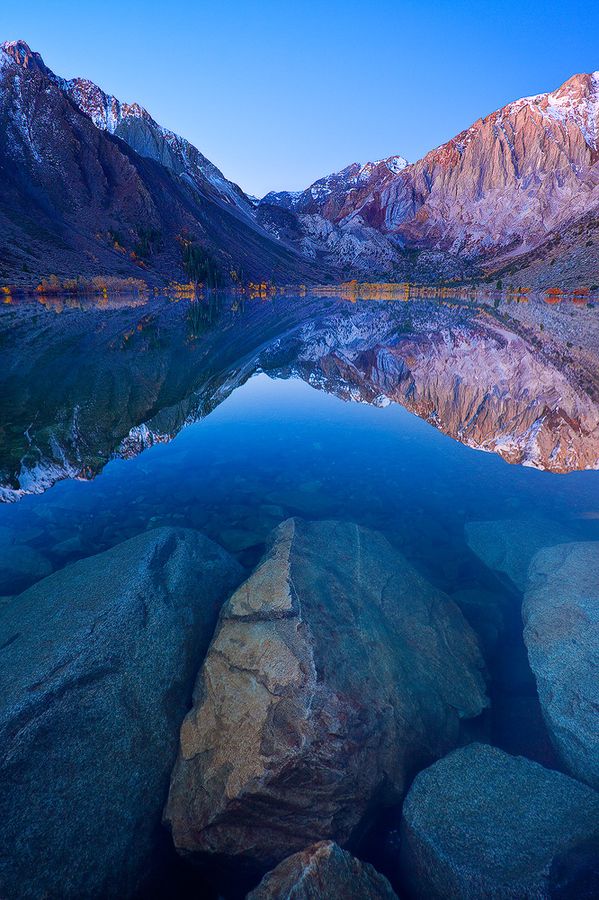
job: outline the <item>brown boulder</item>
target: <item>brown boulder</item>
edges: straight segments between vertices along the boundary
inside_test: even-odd
[[[346,846],[356,839],[380,806],[399,802],[410,775],[454,747],[459,737],[461,719],[478,715],[487,704],[481,657],[475,636],[455,604],[425,581],[383,536],[347,522],[306,522],[290,518],[273,532],[269,549],[253,574],[228,601],[195,688],[194,704],[181,729],[179,757],[173,772],[165,817],[179,852],[249,862],[265,869],[318,840],[331,839]]]
[[[370,865],[361,862],[332,842],[323,841],[291,856],[266,875],[256,889],[248,895],[247,900],[298,900],[329,900],[336,897],[345,900],[398,900],[387,879]]]

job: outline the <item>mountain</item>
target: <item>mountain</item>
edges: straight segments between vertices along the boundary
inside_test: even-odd
[[[593,291],[599,290],[599,216],[596,211],[583,216],[572,224],[555,230],[534,249],[502,259],[491,262],[487,269],[488,275],[498,282],[520,286],[531,286],[544,289],[559,286],[563,288],[575,288],[586,287]]]
[[[142,106],[117,100],[86,79],[66,80],[54,74],[23,41],[0,44],[0,282],[33,285],[52,274],[62,278],[109,276],[140,278],[152,284],[193,280],[227,283],[236,279],[287,282],[380,278],[424,282],[440,280],[489,280],[535,287],[596,288],[599,282],[599,73],[575,75],[556,91],[518,100],[481,119],[465,131],[410,165],[401,156],[350,166],[315,182],[303,192],[271,192],[259,201],[248,196],[188,141],[158,124]]]
[[[243,212],[252,219],[254,206],[238,185],[228,181],[216,166],[212,163],[195,147],[183,138],[157,124],[147,111],[136,103],[122,103],[114,97],[106,94],[96,85],[87,79],[76,78],[68,81],[58,80],[64,91],[83,113],[87,115],[97,127],[119,137],[141,156],[155,160],[209,196],[211,195]]]
[[[364,163],[353,163],[342,170],[318,180],[303,192],[271,192],[264,197],[262,202],[307,214],[313,213],[320,214],[332,220],[339,214],[352,194],[357,191],[373,189],[385,179],[402,171],[409,164],[402,156],[394,156],[387,159]]]
[[[489,263],[496,268],[529,253],[591,218],[599,216],[599,73],[575,75],[556,91],[518,100],[475,122],[472,126],[415,163],[394,169],[384,162],[375,164],[363,180],[356,176],[359,170],[355,165],[318,182],[300,194],[270,193],[261,202],[261,220],[270,228],[277,219],[272,207],[299,212],[299,246],[314,239],[316,216],[344,235],[363,237],[373,229],[386,238],[390,246],[387,262],[401,268],[401,253],[392,261],[393,251],[402,248],[417,254],[434,251],[447,260],[460,260],[479,275]],[[585,280],[599,280],[599,262],[596,258]]]
[[[135,277],[156,283],[200,277],[208,269],[226,281],[233,269],[240,277],[313,279],[323,277],[323,270],[302,258],[298,251],[266,232],[255,220],[252,203],[187,141],[161,128],[140,106],[122,104],[89,82],[62,80],[22,41],[0,45],[0,278],[11,283],[36,283],[41,276],[80,277],[105,276]]]

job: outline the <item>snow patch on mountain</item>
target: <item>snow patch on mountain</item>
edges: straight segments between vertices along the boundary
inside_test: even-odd
[[[564,125],[573,124],[582,132],[589,147],[594,150],[599,150],[599,71],[588,74],[575,75],[555,91],[526,97],[508,105],[507,110],[517,110],[525,106],[537,110],[542,116],[556,120]]]
[[[52,73],[45,65],[39,54],[33,52],[24,41],[9,41],[0,45],[0,74],[11,66],[16,69],[17,76],[20,69],[37,68],[64,92],[80,111],[89,117],[96,127],[118,137],[126,142],[139,154],[157,161],[198,189],[235,208],[246,217],[253,218],[254,207],[239,187],[227,179],[218,168],[205,157],[189,142],[175,133],[159,125],[144,108],[137,103],[123,103],[113,96],[106,93],[89,79],[77,78],[66,80]]]
[[[221,200],[237,208],[246,215],[252,215],[253,206],[238,186],[227,180],[220,170],[204,156],[194,145],[174,132],[159,125],[145,108],[136,103],[123,103],[113,96],[105,94],[97,85],[86,79],[76,78],[63,83],[63,89],[82,112],[89,116],[97,127],[121,138],[140,154],[156,160],[179,176],[185,178],[202,190],[206,188],[206,182],[214,189]]]
[[[262,198],[261,202],[300,212],[314,212],[310,207],[311,202],[318,204],[325,202],[328,197],[333,197],[339,201],[352,192],[366,187],[373,177],[395,175],[399,174],[408,164],[406,159],[398,155],[386,159],[364,162],[354,162],[341,170],[319,179],[303,191],[292,191],[270,192]]]

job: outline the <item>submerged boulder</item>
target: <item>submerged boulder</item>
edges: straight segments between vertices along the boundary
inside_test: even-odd
[[[465,523],[466,540],[471,550],[491,569],[495,570],[501,577],[506,578],[521,592],[525,589],[529,564],[534,555],[542,548],[567,541],[572,539],[571,533],[562,525],[551,520],[539,517],[517,519],[508,519],[493,521],[476,521]]]
[[[404,803],[401,832],[401,872],[411,897],[432,900],[451,897],[474,900],[489,896],[498,900],[561,897],[594,897],[599,889],[599,870],[597,866],[599,843],[599,794],[565,775],[547,769],[522,757],[513,757],[490,745],[474,744],[452,753],[417,776]]]
[[[487,703],[482,661],[476,637],[455,604],[424,580],[383,536],[348,522],[306,522],[289,518],[272,533],[270,546],[258,567],[223,608],[217,630],[195,688],[194,706],[181,727],[179,756],[173,772],[165,817],[180,853],[248,861],[265,870],[316,841],[329,838],[345,845],[357,836],[373,812],[400,799],[408,777],[457,744],[461,719],[479,715]]]
[[[565,544],[545,549],[536,555],[530,567],[528,587],[523,605],[524,637],[531,667],[536,678],[538,694],[546,723],[559,756],[568,770],[578,778],[599,789],[599,542]]]
[[[287,858],[263,878],[257,888],[248,894],[247,900],[329,900],[336,898],[347,900],[398,900],[386,878],[376,871],[371,865],[361,862],[333,842],[323,841]]]
[[[147,532],[94,557],[81,560],[34,585],[0,609],[0,659],[2,686],[0,705],[0,842],[5,850],[0,859],[0,897],[36,898],[129,897],[151,869],[180,726],[191,699],[193,682],[212,635],[221,602],[240,581],[242,568],[221,548],[194,530],[164,528]]]

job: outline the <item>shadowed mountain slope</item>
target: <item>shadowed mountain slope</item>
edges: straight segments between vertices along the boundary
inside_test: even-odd
[[[152,282],[194,277],[207,260],[223,281],[229,280],[233,271],[245,278],[322,278],[322,270],[300,257],[297,251],[267,234],[252,218],[250,201],[188,143],[161,129],[140,107],[127,107],[80,82],[66,82],[54,75],[25,43],[4,44],[0,50],[0,278],[27,283],[49,273],[64,277],[106,275],[141,277]],[[96,127],[102,116],[92,107],[92,98],[118,110],[105,128]]]

